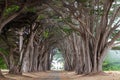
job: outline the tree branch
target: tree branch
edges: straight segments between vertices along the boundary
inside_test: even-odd
[[[117,42],[113,44],[113,47],[117,46],[116,45],[120,44],[120,42]]]
[[[109,34],[110,34],[116,29],[120,26],[119,22],[120,24],[120,20],[114,25],[115,26],[111,28]]]
[[[120,31],[111,39],[112,40],[108,42],[109,45],[113,45],[113,44],[120,36]]]
[[[0,34],[2,30],[5,25],[15,18],[22,12],[23,12],[24,8],[23,7],[20,11],[7,18],[7,19],[2,22],[1,21],[0,28]]]
[[[101,19],[100,25],[102,30],[105,30],[107,26],[108,20],[108,15],[113,2],[112,0],[106,0],[103,7],[104,11],[103,10],[103,15]]]
[[[111,27],[114,22],[115,19],[120,10],[120,5],[114,13],[111,19],[110,20],[108,27]]]

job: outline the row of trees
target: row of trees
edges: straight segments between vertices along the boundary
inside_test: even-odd
[[[59,14],[67,25],[72,29],[76,30],[78,35],[80,35],[80,39],[76,38],[77,39],[78,39],[77,43],[74,48],[75,48],[76,51],[74,51],[77,56],[76,63],[76,71],[78,74],[85,73],[85,74],[92,73],[101,72],[102,70],[102,64],[107,53],[107,51],[111,49],[115,44],[119,44],[119,42],[117,43],[114,42],[118,39],[119,39],[120,35],[120,31],[118,29],[120,25],[120,17],[119,19],[120,6],[117,5],[120,4],[116,0],[116,2],[113,0],[104,0],[106,1],[98,0],[87,0],[83,1],[77,0],[73,0],[69,1],[68,0],[64,1],[61,1],[57,3],[61,3],[61,5],[56,5],[57,2],[54,3],[48,4],[53,10]],[[69,56],[71,53],[68,52]],[[119,4],[114,4],[117,3]],[[68,51],[70,51],[69,49]],[[69,58],[71,58],[70,56]],[[73,37],[72,38],[73,40]],[[80,45],[77,45],[78,44]],[[72,54],[73,56],[73,53]]]
[[[26,2],[20,1],[9,1],[5,0],[7,1],[1,1],[1,10],[2,8],[1,12],[0,20],[1,19],[0,23],[1,33],[0,38],[1,48],[8,52],[7,54],[1,51],[0,54],[0,58],[1,56],[6,64],[6,65],[9,70],[9,73],[14,74],[22,74],[22,72],[26,72],[41,71],[49,70],[50,68],[49,62],[50,58],[50,53],[51,45],[55,43],[54,37],[52,31],[55,29],[51,29],[55,27],[51,25],[50,26],[51,22],[48,22],[49,19],[43,17],[42,14],[43,8],[46,6],[42,6],[42,3],[44,3],[44,1],[31,1],[24,1]],[[46,13],[45,16],[47,13],[48,11],[43,11]],[[39,6],[38,8],[35,6]],[[40,13],[41,15],[38,14]],[[1,74],[1,70],[0,72]]]
[[[28,72],[41,71],[50,70],[50,63],[52,59],[53,54],[50,52],[55,48],[57,47],[62,51],[65,62],[65,70],[72,71],[70,70],[75,70],[77,74],[86,74],[100,72],[102,71],[102,64],[108,50],[110,50],[114,45],[119,43],[120,42],[116,43],[114,42],[119,39],[120,35],[119,27],[120,25],[120,20],[119,15],[120,10],[119,1],[109,0],[69,0],[50,0],[52,1],[46,0],[35,0],[37,1],[31,0],[17,0],[19,1],[13,0],[5,0],[0,1],[0,33],[1,31],[0,40],[0,47],[7,51],[9,53],[5,54],[5,53],[1,51],[0,53],[0,57],[2,57],[7,66],[8,69],[10,70],[9,73],[16,74],[20,74],[23,72]],[[0,73],[1,75],[1,70]]]

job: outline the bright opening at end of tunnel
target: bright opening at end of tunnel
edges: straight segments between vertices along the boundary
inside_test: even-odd
[[[120,71],[120,50],[110,50],[106,56],[106,57],[103,63],[103,70],[106,71]]]
[[[53,55],[51,65],[51,70],[60,71],[64,70],[64,59],[61,52],[60,53],[59,49],[55,48],[57,49],[53,49],[53,54],[52,52]]]

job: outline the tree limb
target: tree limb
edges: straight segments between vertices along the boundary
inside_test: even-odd
[[[108,27],[111,27],[114,22],[115,19],[120,10],[120,5],[114,13],[111,19],[110,20]]]
[[[113,45],[113,44],[120,36],[120,31],[111,39],[112,40],[108,42],[109,45]]]
[[[0,28],[0,34],[2,30],[5,25],[15,18],[22,12],[23,12],[24,8],[23,7],[20,11],[14,14],[2,22],[1,21]]]

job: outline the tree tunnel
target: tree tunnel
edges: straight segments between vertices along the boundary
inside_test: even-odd
[[[61,69],[64,65],[64,70],[69,71],[74,71],[78,74],[85,74],[98,73],[103,71],[103,69],[102,65],[107,54],[109,50],[110,50],[116,45],[120,43],[120,28],[119,30],[120,22],[120,18],[117,18],[120,11],[120,7],[118,5],[119,1],[118,3],[113,0],[99,0],[101,1],[93,0],[81,0],[83,1],[77,0],[65,0],[67,1],[61,0],[24,0],[18,0],[18,2],[14,0],[1,0],[0,3],[0,59],[2,58],[9,71],[10,74],[17,74],[21,75],[24,72],[29,72],[46,71],[52,69]],[[54,65],[56,64],[57,66],[60,61],[63,66],[61,68],[57,68],[59,67]],[[118,40],[118,43],[114,42]],[[113,10],[115,11],[110,11]]]

